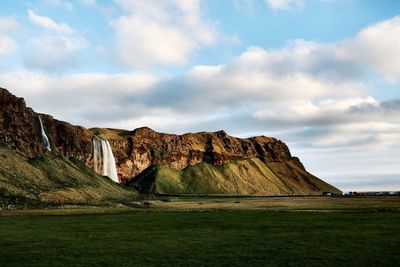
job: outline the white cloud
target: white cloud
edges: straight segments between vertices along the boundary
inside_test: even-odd
[[[79,36],[51,35],[53,34],[42,34],[37,37],[34,37],[28,40],[27,45],[28,52],[26,52],[24,58],[25,64],[29,67],[50,71],[57,71],[78,65],[78,60],[74,55],[74,53],[87,47],[87,42],[83,37]]]
[[[271,9],[276,10],[285,10],[298,8],[302,8],[304,4],[304,1],[302,0],[265,0],[267,4]]]
[[[56,23],[55,21],[48,17],[36,15],[32,10],[28,10],[28,15],[31,22],[44,28],[55,31],[56,32],[67,34],[71,34],[74,32],[72,28],[68,25],[64,23]]]
[[[354,151],[365,150],[363,151],[382,149],[388,148],[397,144],[400,137],[400,125],[394,123],[370,121],[364,119],[363,121],[338,124],[327,127],[320,127],[318,133],[316,129],[305,131],[304,133],[297,136],[291,136],[298,142],[306,142],[308,146],[321,149],[328,149]],[[308,133],[311,136],[307,136]]]
[[[87,48],[89,43],[84,37],[80,35],[78,31],[72,28],[67,23],[57,23],[51,18],[35,14],[32,10],[28,10],[28,15],[31,22],[41,27],[42,29],[42,33],[27,40],[24,57],[24,61],[27,66],[31,68],[49,71],[59,71],[74,66],[78,64],[78,60],[75,54],[79,51]]]
[[[123,128],[132,128],[147,125],[163,131],[185,131],[225,129],[230,132],[243,133],[250,129],[261,131],[283,131],[282,137],[293,142],[306,142],[318,147],[342,147],[346,145],[378,147],[391,145],[397,139],[399,126],[395,121],[400,118],[400,102],[381,102],[367,95],[363,87],[345,80],[334,84],[317,76],[307,74],[297,74],[293,76],[279,76],[269,73],[268,69],[245,69],[253,62],[244,62],[250,58],[246,53],[229,64],[218,66],[198,66],[182,76],[174,77],[158,77],[149,73],[134,72],[117,74],[89,73],[51,77],[33,72],[12,73],[0,76],[2,86],[13,89],[20,95],[27,97],[28,103],[32,103],[38,110],[52,114],[62,119],[88,126],[103,126]],[[304,131],[303,126],[313,130]]]
[[[313,42],[302,40],[293,40],[289,42],[287,46],[279,49],[267,50],[257,47],[250,48],[244,53],[236,59],[237,65],[241,65],[243,70],[260,70],[280,76],[290,76],[299,72],[324,77],[333,82],[345,79],[356,81],[362,80],[363,75],[372,71],[391,82],[396,82],[400,81],[400,61],[395,59],[400,58],[400,15],[393,18],[374,24],[362,30],[355,36],[339,42],[327,44]]]
[[[60,95],[64,95],[63,101],[71,96],[69,106],[77,110],[71,113],[68,119],[75,123],[95,121],[102,125],[116,125],[120,127],[125,123],[130,123],[123,128],[130,128],[150,117],[154,127],[158,121],[168,121],[166,115],[179,118],[181,123],[167,127],[164,123],[160,130],[172,130],[177,127],[183,131],[198,129],[206,117],[208,127],[226,128],[230,132],[242,133],[249,128],[255,131],[280,131],[291,140],[297,139],[287,133],[294,132],[299,136],[298,142],[309,142],[327,147],[341,144],[334,138],[329,137],[330,143],[318,141],[328,134],[340,136],[346,132],[346,139],[358,146],[363,146],[368,142],[381,146],[392,144],[394,134],[379,126],[383,134],[371,130],[371,125],[381,122],[399,127],[396,120],[400,119],[400,101],[380,101],[367,94],[370,90],[367,85],[361,82],[364,74],[374,70],[378,73],[396,71],[397,61],[387,61],[383,68],[374,61],[344,56],[356,53],[358,45],[371,48],[375,46],[375,42],[370,42],[363,36],[371,31],[377,34],[381,31],[386,32],[396,24],[396,18],[369,27],[353,37],[341,42],[330,44],[323,44],[301,40],[294,40],[285,47],[273,50],[267,50],[257,47],[251,47],[230,62],[216,66],[195,66],[190,71],[178,76],[155,78],[154,75],[142,73],[128,73],[116,75],[98,74],[81,74],[48,78],[31,74],[3,76],[2,80],[8,81],[11,88],[19,84],[30,84],[26,89],[38,83],[47,90],[58,88],[57,94],[46,93],[46,98],[55,97],[48,106],[50,113],[61,114],[65,106],[58,101]],[[30,47],[40,47],[49,53],[40,57],[51,58],[52,63],[65,62],[65,57],[57,58],[65,50],[67,55],[82,48],[85,44],[69,36],[57,43],[65,35],[56,35],[55,40],[51,34],[42,36],[40,40],[33,39]],[[382,34],[386,54],[396,55],[396,47],[388,44],[394,43],[393,38],[385,39]],[[105,104],[108,108],[108,115],[101,120],[96,114],[100,113]],[[150,6],[145,13],[159,14],[158,7]],[[124,7],[131,10],[133,2],[128,1]],[[74,95],[75,90],[79,91],[79,99]],[[366,124],[366,129],[356,126]],[[91,101],[102,105],[90,105]],[[369,129],[368,135],[361,133]],[[45,96],[40,94],[39,102]],[[352,142],[359,139],[365,142]],[[304,130],[303,126],[313,130]],[[365,41],[360,44],[360,38]],[[33,64],[40,65],[41,61]],[[390,141],[384,142],[385,137]]]
[[[376,71],[379,75],[385,69],[371,61],[345,56],[358,49],[354,46],[374,47],[374,42],[369,43],[366,39],[360,45],[358,40],[368,32],[387,31],[396,24],[394,18],[383,23],[373,25],[353,37],[339,43],[325,44],[296,40],[289,42],[287,46],[278,49],[268,50],[258,47],[250,47],[236,58],[225,64],[216,66],[196,66],[186,73],[176,76],[164,76],[138,72],[109,75],[102,73],[90,73],[50,77],[33,72],[3,75],[0,80],[7,82],[5,87],[28,90],[20,95],[28,95],[30,87],[34,91],[41,87],[46,89],[46,93],[39,92],[30,97],[35,99],[35,106],[40,106],[42,99],[52,99],[46,103],[47,112],[57,115],[68,114],[68,118],[60,117],[75,123],[94,123],[101,126],[116,126],[124,128],[138,127],[148,119],[152,126],[164,131],[187,131],[202,130],[203,125],[207,125],[208,130],[223,128],[230,132],[241,134],[251,131],[263,133],[276,132],[289,140],[326,147],[343,146],[339,141],[327,134],[339,136],[346,134],[346,139],[355,146],[364,146],[369,142],[378,146],[386,146],[393,143],[395,133],[389,132],[381,125],[373,132],[371,125],[381,122],[398,127],[400,116],[400,100],[382,101],[370,96],[371,89],[362,81],[365,73]],[[47,55],[36,52],[40,58],[50,59],[52,64],[66,65],[72,56],[63,57],[64,54],[71,55],[86,45],[74,35],[56,34],[51,30],[41,35],[41,40],[32,39],[29,45],[47,51]],[[156,10],[165,7],[150,5],[140,13],[163,14]],[[396,49],[394,45],[381,44],[388,48],[384,51],[391,55],[396,55]],[[135,10],[132,1],[127,1],[123,7],[128,10]],[[384,65],[387,70],[395,72],[397,61],[392,61],[393,66]],[[44,65],[39,61],[31,64],[44,68],[57,67],[52,65]],[[165,123],[157,125],[161,121],[172,121],[169,125]],[[395,42],[382,37],[382,42]],[[325,135],[330,142],[322,142]],[[107,105],[107,115],[102,112]],[[178,118],[180,123],[171,123]],[[148,2],[139,2],[146,6]],[[163,19],[169,19],[169,13]],[[358,127],[365,124],[366,128]],[[296,133],[297,138],[290,133]]]
[[[274,121],[283,125],[305,125],[312,126],[341,124],[378,119],[384,117],[386,109],[380,106],[380,102],[370,96],[365,97],[344,97],[335,99],[325,98],[319,101],[307,100],[313,98],[299,98],[295,101],[292,101],[290,105],[271,108],[261,109],[254,113],[254,116],[262,120]],[[335,96],[335,93],[331,92],[329,96]],[[358,110],[363,110],[362,112],[358,112]]]
[[[18,46],[15,40],[10,36],[15,30],[18,26],[18,24],[15,18],[9,17],[0,17],[0,56],[8,54],[16,49]]]
[[[211,45],[216,41],[216,32],[202,19],[200,2],[196,0],[192,1],[184,1],[180,0],[168,1],[163,0],[159,1],[152,0],[146,1],[134,1],[118,0],[118,5],[124,10],[125,14],[114,20],[111,24],[116,33],[117,54],[122,62],[130,66],[139,67],[147,67],[154,64],[180,65],[185,64],[193,53],[202,46]]]
[[[82,73],[69,75],[55,76],[51,76],[36,72],[28,71],[20,71],[0,75],[1,86],[9,89],[17,95],[25,97],[29,105],[36,109],[37,111],[51,114],[59,118],[73,123],[82,124],[89,127],[98,125],[105,122],[112,125],[123,120],[148,114],[145,107],[138,102],[126,103],[127,99],[135,97],[149,89],[159,80],[153,74],[137,72],[131,73],[110,74],[100,73]]]
[[[396,59],[400,58],[400,16],[398,16],[393,18],[380,22],[360,31],[354,38],[351,38],[340,43],[335,50],[336,56],[341,60],[371,67],[376,70],[387,79],[393,81],[400,81],[400,61]]]

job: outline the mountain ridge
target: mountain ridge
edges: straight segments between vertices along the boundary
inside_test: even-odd
[[[94,134],[106,139],[112,144],[118,160],[119,172],[126,176],[121,177],[124,178],[134,177],[150,165],[159,164],[164,164],[176,169],[181,169],[202,162],[206,162],[216,166],[221,165],[229,160],[249,158],[257,157],[266,161],[279,161],[292,160],[296,161],[302,166],[300,160],[296,157],[292,157],[288,147],[281,141],[272,137],[261,136],[246,138],[239,138],[228,135],[225,131],[188,133],[182,134],[159,133],[147,127],[142,127],[131,131],[116,130],[109,128],[95,128],[91,129]],[[130,167],[132,163],[136,163],[134,167]]]
[[[38,117],[41,117],[54,154],[68,158],[74,158],[83,162],[86,167],[93,169],[93,138],[96,136],[109,141],[115,158],[118,176],[121,183],[140,189],[138,178],[141,173],[151,166],[158,166],[175,170],[179,172],[178,176],[164,176],[165,179],[175,179],[179,176],[183,184],[188,179],[196,178],[204,181],[203,177],[226,184],[221,193],[232,193],[229,183],[233,181],[242,181],[243,190],[236,190],[238,194],[246,194],[249,183],[256,183],[263,184],[263,189],[251,191],[256,195],[265,195],[320,194],[324,191],[341,192],[334,187],[325,183],[321,184],[319,179],[307,172],[299,159],[292,156],[288,147],[282,141],[272,137],[260,136],[245,138],[239,138],[228,135],[224,130],[213,132],[186,133],[181,135],[162,133],[157,132],[147,127],[142,127],[132,130],[127,130],[107,128],[94,128],[88,129],[55,119],[49,115],[37,113],[27,106],[23,98],[16,97],[7,90],[0,87],[0,140],[8,144],[10,148],[22,154],[27,158],[41,157],[46,151],[41,141],[39,121]],[[281,181],[289,181],[294,189],[284,190],[269,190],[266,183],[275,175]],[[243,160],[244,171],[225,172],[221,169]],[[276,169],[280,171],[270,177],[253,168],[255,160],[259,162],[262,170],[274,172],[272,165],[277,165]],[[212,170],[213,176],[209,173],[193,172],[193,177],[188,177],[186,169],[195,170],[199,164],[208,170]],[[157,184],[160,175],[151,175],[148,179],[155,179],[154,183]],[[188,191],[196,193],[192,188],[185,187],[181,194]],[[141,193],[159,193],[155,191],[141,191]],[[208,188],[209,192],[214,192],[214,188]],[[230,180],[224,179],[229,177],[233,175]],[[253,181],[243,182],[253,178]],[[271,183],[271,187],[276,186]]]

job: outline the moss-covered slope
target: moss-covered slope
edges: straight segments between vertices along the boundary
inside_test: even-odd
[[[177,170],[163,165],[154,165],[149,167],[128,185],[135,187],[142,193],[173,194],[222,194],[245,195],[264,195],[268,196],[279,195],[319,195],[323,192],[334,192],[339,193],[340,191],[334,187],[313,176],[298,166],[296,161],[283,163],[265,163],[257,158],[253,158],[242,160],[232,160],[220,166],[214,166],[205,162],[190,166],[181,170]]]
[[[134,191],[117,184],[106,177],[100,176],[90,169],[86,167],[84,163],[74,158],[69,159],[62,156],[58,156],[51,153],[46,153],[39,157],[33,159],[29,159],[4,145],[0,145],[0,207],[13,206],[34,206],[68,204],[103,204],[109,202],[114,202],[135,195]]]

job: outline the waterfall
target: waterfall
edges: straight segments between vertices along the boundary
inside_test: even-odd
[[[110,145],[107,140],[99,139],[98,137],[94,137],[93,140],[94,154],[93,152],[94,169],[97,173],[110,177],[114,182],[119,182],[116,167],[115,159]]]
[[[41,133],[42,141],[44,145],[48,151],[51,151],[51,148],[49,139],[46,134],[44,129],[42,121],[40,116],[38,116],[39,118],[40,125],[41,129]]]
[[[94,156],[93,155],[94,163],[94,168],[95,172],[99,173],[101,169],[102,160],[101,155],[101,144],[94,138],[93,138]]]
[[[101,146],[103,154],[103,174],[104,176],[108,176],[109,172],[109,151],[107,145],[108,141],[107,143],[103,140],[101,140]]]

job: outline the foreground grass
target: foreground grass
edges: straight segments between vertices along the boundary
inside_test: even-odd
[[[325,265],[332,266],[352,265],[363,266],[389,266],[399,264],[400,256],[397,251],[400,246],[400,213],[392,211],[376,212],[365,211],[356,213],[278,212],[262,210],[198,211],[185,212],[156,210],[129,212],[118,214],[97,214],[54,216],[26,216],[0,217],[0,257],[2,266],[167,266],[255,266],[276,265],[309,266]]]

